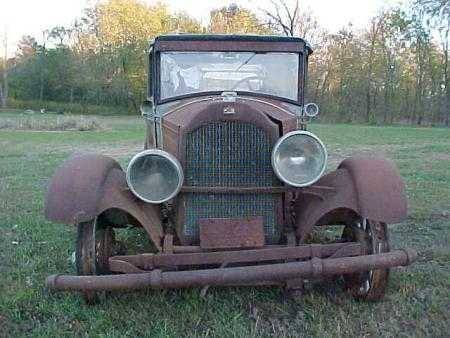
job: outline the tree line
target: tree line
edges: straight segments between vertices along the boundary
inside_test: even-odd
[[[312,45],[315,53],[310,57],[307,99],[321,105],[321,119],[329,121],[377,123],[389,124],[401,123],[449,126],[450,111],[449,44],[450,18],[450,3],[445,0],[415,0],[403,7],[396,7],[380,11],[362,30],[348,24],[336,33],[331,33],[322,28],[314,13],[300,7],[299,1],[272,0],[267,8],[248,9],[233,5],[211,11],[208,24],[204,25],[186,13],[171,13],[164,3],[148,5],[139,0],[106,0],[86,9],[84,16],[69,27],[55,27],[43,32],[40,44],[34,36],[24,36],[19,43],[16,55],[11,58],[1,57],[0,68],[1,79],[0,98],[4,105],[18,106],[35,105],[46,107],[51,102],[58,102],[64,111],[77,107],[83,112],[93,111],[92,107],[105,106],[118,108],[122,111],[135,112],[145,96],[147,61],[145,52],[151,39],[160,34],[179,33],[275,34],[305,37]]]

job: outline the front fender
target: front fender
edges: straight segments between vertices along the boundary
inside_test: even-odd
[[[81,155],[74,155],[64,162],[56,171],[49,184],[45,204],[45,215],[47,219],[56,222],[70,224],[75,224],[88,221],[107,211],[116,211],[113,218],[119,223],[133,222],[138,223],[146,230],[156,247],[160,250],[163,233],[159,212],[156,206],[142,202],[133,195],[128,188],[124,172],[116,161],[109,157],[98,154],[83,154]],[[126,224],[113,224],[119,226]]]
[[[404,184],[397,170],[392,162],[380,157],[372,157],[356,156],[345,159],[336,170],[326,175],[309,188],[300,190],[295,205],[297,236],[302,242],[308,233],[310,233],[314,225],[335,224],[343,224],[351,214],[356,214],[362,217],[386,223],[398,223],[407,217],[407,203]],[[325,190],[321,187],[328,187],[333,189]]]

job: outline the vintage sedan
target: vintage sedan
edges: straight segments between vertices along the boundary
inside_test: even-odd
[[[225,285],[278,285],[290,290],[301,289],[304,280],[330,276],[341,277],[354,298],[379,299],[384,295],[390,268],[409,264],[415,260],[416,252],[408,249],[390,251],[387,224],[401,222],[407,215],[407,205],[404,184],[393,164],[385,158],[361,155],[348,158],[326,174],[327,150],[320,138],[307,130],[307,123],[318,114],[317,104],[304,102],[308,59],[313,50],[303,39],[291,37],[222,35],[166,35],[158,37],[150,44],[147,99],[141,108],[147,131],[144,150],[133,156],[125,172],[115,159],[99,154],[74,155],[59,167],[50,183],[46,199],[45,215],[50,220],[77,226],[77,234],[75,256],[77,275],[54,275],[47,278],[47,287],[56,290],[79,290],[91,302],[99,291],[150,288],[203,287]],[[143,227],[154,251],[126,255],[117,253],[114,234],[117,229]],[[341,229],[335,240],[316,243],[311,241],[313,230],[330,225]]]

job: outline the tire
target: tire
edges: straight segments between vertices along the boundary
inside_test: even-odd
[[[357,218],[348,223],[345,227],[343,232],[342,239],[349,242],[360,242],[366,249],[365,254],[375,254],[389,252],[390,250],[388,236],[387,224],[363,218]],[[369,300],[374,301],[381,300],[384,296],[389,277],[389,269],[377,269],[359,273],[357,273],[343,276],[346,287],[355,299]]]
[[[78,275],[100,275],[110,273],[108,263],[108,258],[112,255],[114,244],[114,232],[112,227],[104,225],[98,218],[96,218],[90,221],[77,224],[77,233],[75,257],[76,269]],[[82,291],[85,301],[89,304],[97,303],[98,298],[96,292],[90,291]]]

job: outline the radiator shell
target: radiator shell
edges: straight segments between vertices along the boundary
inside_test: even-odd
[[[276,177],[271,166],[271,151],[273,145],[269,135],[263,130],[252,123],[235,121],[213,121],[204,124],[186,134],[185,149],[185,186],[204,187],[263,187],[278,186],[282,184]],[[206,218],[239,218],[253,216],[262,216],[266,243],[271,244],[279,242],[281,231],[281,200],[280,195],[267,193],[251,194],[223,193],[219,194],[205,193],[185,193],[180,197],[183,208],[178,211],[184,213],[181,237],[189,244],[198,243],[199,239],[199,219]]]
[[[199,243],[193,210],[203,217],[233,216],[232,210],[236,216],[251,213],[242,206],[258,204],[253,211],[263,212],[267,220],[266,231],[268,243],[277,243],[284,226],[291,226],[289,195],[278,189],[281,184],[276,177],[270,163],[271,149],[281,135],[295,129],[297,125],[295,115],[284,105],[276,101],[264,100],[238,96],[235,102],[227,102],[215,96],[211,96],[184,101],[167,108],[162,120],[162,148],[178,158],[183,168],[186,179],[182,191],[173,202],[174,210],[172,217],[177,236],[177,241],[182,245],[198,245]],[[231,155],[220,152],[221,157],[228,160],[219,162],[216,171],[210,163],[215,163],[219,154],[213,145],[204,142],[208,132],[211,139],[220,140],[221,148],[241,151],[239,158],[249,160],[246,164],[229,161]],[[251,189],[256,187],[261,189],[258,194],[243,194],[235,192],[242,188]],[[218,199],[226,204],[219,213],[213,208]],[[229,123],[236,127],[225,131],[222,126]],[[267,226],[273,222],[277,227],[275,232],[271,232],[274,227]],[[222,192],[228,188],[233,190],[234,194]],[[199,154],[204,156],[204,163],[199,162]],[[214,193],[207,187],[216,187]],[[230,196],[212,196],[223,193]],[[189,222],[186,234],[185,221]],[[247,135],[247,140],[243,139],[242,134]],[[271,210],[271,216],[267,215],[267,210]],[[194,136],[193,132],[201,133]]]

